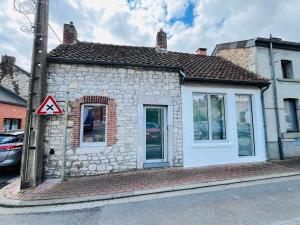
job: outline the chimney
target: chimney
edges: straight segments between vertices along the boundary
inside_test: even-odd
[[[0,67],[2,71],[3,74],[12,74],[13,72],[13,65],[15,64],[16,58],[12,56],[9,56],[5,55],[1,57],[1,61],[0,66],[2,67]]]
[[[206,56],[207,56],[207,48],[198,48],[198,49],[195,54],[197,55]]]
[[[72,21],[71,20],[70,24],[64,24],[63,37],[63,44],[73,44],[77,43],[77,31],[75,26],[74,26]]]
[[[167,34],[162,30],[164,29],[159,29],[161,30],[157,33],[156,40],[156,48],[157,50],[161,50],[166,51],[167,49]]]

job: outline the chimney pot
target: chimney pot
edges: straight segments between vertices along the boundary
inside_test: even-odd
[[[166,51],[167,49],[167,34],[164,32],[162,28],[161,28],[159,32],[157,33],[156,40],[156,48],[157,50],[161,50]]]
[[[13,65],[15,64],[16,58],[12,56],[4,55],[1,58],[1,63],[0,63],[3,75],[4,74],[11,74],[13,71]]]
[[[198,48],[197,52],[196,50],[196,55],[207,56],[207,48]]]
[[[72,21],[71,20],[69,24],[64,24],[63,39],[63,43],[66,44],[73,44],[77,43],[78,39],[77,41],[77,31],[75,26],[74,26]]]

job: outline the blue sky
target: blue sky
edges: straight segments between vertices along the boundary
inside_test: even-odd
[[[73,20],[78,32],[79,40],[84,41],[129,45],[148,46],[155,46],[155,34],[161,27],[168,33],[168,50],[193,53],[200,47],[206,47],[211,52],[216,44],[225,42],[255,38],[256,36],[268,37],[270,33],[277,37],[292,41],[300,42],[300,32],[298,28],[300,23],[300,0],[254,0],[250,1],[232,0],[50,0],[50,24],[62,41],[62,24]],[[13,0],[0,0],[0,54],[14,55],[17,59],[17,64],[26,69],[30,68],[32,41],[32,33],[25,33],[20,30],[20,26],[29,25],[25,17],[13,10]],[[49,50],[61,43],[49,28]],[[27,0],[16,0],[17,4]]]

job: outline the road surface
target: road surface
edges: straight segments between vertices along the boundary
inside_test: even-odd
[[[0,225],[95,225],[136,225],[270,225],[300,225],[300,177],[296,177],[274,182],[257,184],[231,188],[225,188],[222,190],[186,195],[143,201],[120,204],[113,204],[91,209],[87,209],[74,211],[68,211],[41,213],[35,213],[19,215],[0,215]]]

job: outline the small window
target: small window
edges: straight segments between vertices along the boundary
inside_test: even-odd
[[[81,131],[80,140],[81,146],[98,146],[105,145],[107,137],[106,138],[107,128],[107,107],[106,105],[94,104],[84,104],[83,106],[82,104],[81,115]]]
[[[283,77],[283,78],[288,79],[293,79],[294,76],[293,73],[292,61],[286,60],[281,60],[282,71]]]
[[[21,128],[21,119],[15,119],[5,118],[3,124],[4,130],[7,131],[13,130],[17,130]]]
[[[285,116],[286,126],[287,132],[297,132],[299,131],[298,126],[297,114],[296,105],[296,100],[294,99],[285,99],[284,102],[285,112]]]
[[[213,140],[222,140],[226,139],[225,122],[224,96],[225,95],[219,94],[213,94],[197,93],[193,93],[193,111],[194,133],[194,141]]]

